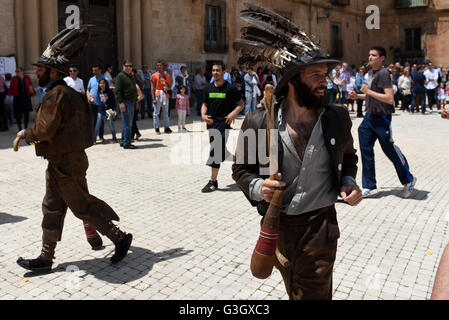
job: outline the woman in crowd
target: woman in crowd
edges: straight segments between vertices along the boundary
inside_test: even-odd
[[[350,75],[350,77],[349,81],[347,85],[347,91],[348,93],[354,90],[355,87],[356,77],[353,73],[351,68],[349,71]],[[349,110],[349,105],[351,108],[350,112],[354,112],[354,100],[348,98],[347,100],[348,112]]]
[[[143,85],[138,76],[137,70],[133,68],[132,74],[136,81],[137,85],[136,85],[138,93],[138,101],[135,106],[133,122],[131,135],[133,138],[133,140],[139,140],[141,136],[140,132],[137,126],[138,112],[140,109],[140,103],[144,98],[142,91],[142,89]]]
[[[438,100],[440,104],[440,108],[441,110],[445,110],[446,102],[448,94],[448,90],[445,87],[445,85],[442,81],[439,85],[438,92]]]
[[[267,72],[266,76],[265,74],[264,77],[263,88],[265,88],[267,84],[269,84],[276,88],[277,84],[277,79],[275,75],[273,73],[271,69],[268,69]]]
[[[354,91],[359,94],[362,94],[361,89],[363,85],[367,82],[365,76],[365,67],[361,66],[356,76],[356,79],[354,87]],[[358,118],[362,118],[364,117],[363,112],[363,106],[364,100],[362,99],[357,99],[357,116]]]
[[[30,77],[24,74],[24,69],[19,67],[16,71],[16,76],[12,78],[8,95],[9,97],[9,103],[14,105],[14,110],[15,116],[17,123],[18,127],[18,131],[22,131],[22,115],[24,122],[24,128],[27,129],[29,121],[29,114],[32,110],[31,96],[36,95]]]
[[[264,82],[265,75],[264,71],[262,67],[258,67],[257,70],[256,74],[258,81],[258,87],[260,92],[260,96],[257,97],[263,96],[264,90],[263,84]]]
[[[106,116],[107,117],[107,121],[111,132],[113,137],[113,142],[117,144],[116,132],[114,122],[114,112],[116,115],[116,105],[115,98],[114,94],[110,88],[107,80],[103,79],[99,83],[99,87],[98,96],[101,103],[98,109],[97,121],[94,133],[94,141],[96,143],[99,132],[101,126]],[[102,140],[101,143],[105,143]]]
[[[337,103],[341,103],[342,98],[341,93],[341,79],[340,66],[337,66],[333,71],[330,76],[331,76],[331,80],[335,83],[336,87],[337,94],[336,95],[336,101]]]
[[[400,92],[402,98],[401,109],[402,111],[406,111],[410,112],[410,108],[412,97],[412,79],[410,75],[410,69],[405,67],[402,73],[403,74],[399,77],[398,84],[398,89]]]
[[[9,125],[13,125],[14,123],[14,110],[13,103],[12,99],[10,102],[10,97],[6,94],[6,96],[4,100],[6,110],[9,121]],[[5,80],[6,92],[7,94],[9,92],[10,84],[11,86],[12,75],[9,73],[8,72],[5,76]]]
[[[7,110],[6,110],[4,101],[5,101],[6,94],[8,90],[5,79],[0,75],[0,131],[8,131],[9,125],[8,126],[8,121]]]

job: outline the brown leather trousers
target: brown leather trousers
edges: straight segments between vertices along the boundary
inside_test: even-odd
[[[70,208],[74,215],[96,229],[114,242],[122,240],[123,234],[111,221],[119,221],[119,218],[112,208],[103,201],[89,194],[86,175],[89,164],[85,151],[63,154],[59,155],[49,160],[49,164],[46,174],[46,193],[42,204],[43,218],[42,224],[43,232],[43,243],[49,243],[61,241],[62,234],[65,216],[68,208]]]
[[[336,215],[335,207],[331,206],[313,212],[295,216],[282,215],[280,223],[280,233],[278,247],[281,254],[290,261],[289,267],[285,268],[276,260],[276,267],[281,272],[290,300],[332,300],[332,277],[334,262],[336,257],[337,241],[340,235]]]

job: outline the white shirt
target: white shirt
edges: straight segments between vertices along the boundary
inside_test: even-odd
[[[432,90],[438,87],[438,76],[439,78],[438,70],[434,68],[433,71],[427,70],[424,73],[425,76],[427,81],[428,81],[426,85],[425,86],[427,90]],[[430,79],[433,79],[433,81],[428,80]]]
[[[398,80],[398,83],[399,89],[406,90],[410,90],[412,85],[411,80],[411,76],[407,77],[403,75],[401,75]]]
[[[64,80],[68,86],[72,88],[76,91],[80,93],[85,93],[84,84],[83,80],[79,78],[75,79],[77,80],[72,80],[74,79],[70,77],[65,77]]]
[[[356,78],[355,76],[351,76],[350,80],[347,85],[347,92],[351,92],[354,88],[355,86]]]
[[[110,73],[109,72],[105,72],[105,74],[104,74],[107,79],[108,79],[111,83],[113,79]]]

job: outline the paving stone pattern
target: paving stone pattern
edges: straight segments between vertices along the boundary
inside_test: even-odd
[[[230,162],[224,164],[219,176],[219,191],[208,195],[200,192],[209,179],[210,169],[200,162],[179,164],[182,157],[188,155],[181,147],[189,143],[198,145],[201,138],[197,117],[188,117],[190,133],[156,136],[149,119],[137,122],[142,129],[142,140],[136,143],[138,150],[124,150],[113,144],[97,145],[87,151],[90,163],[88,182],[91,193],[109,203],[121,217],[119,227],[135,236],[130,253],[122,263],[114,267],[108,262],[115,246],[104,237],[106,248],[102,251],[92,251],[85,238],[82,223],[69,211],[66,218],[62,242],[57,245],[54,273],[36,276],[27,273],[16,265],[17,257],[34,258],[39,254],[41,245],[41,204],[44,194],[46,161],[35,156],[33,147],[23,146],[17,154],[10,148],[15,132],[0,133],[0,244],[0,299],[69,299],[78,300],[109,299],[238,300],[252,299],[283,300],[288,298],[279,272],[275,270],[270,278],[264,281],[253,278],[249,269],[249,260],[258,237],[260,218],[233,183]],[[408,160],[413,174],[418,177],[417,189],[411,199],[400,199],[401,186],[392,165],[376,143],[376,168],[380,194],[373,198],[364,200],[357,208],[337,203],[338,216],[341,233],[334,272],[334,299],[356,300],[361,299],[411,299],[422,300],[430,298],[435,276],[441,255],[449,240],[448,223],[445,216],[449,209],[449,121],[442,120],[438,115],[413,115],[397,112],[393,118],[394,138]],[[354,117],[353,135],[358,150],[357,129],[361,120]],[[242,122],[240,117],[234,126],[238,129]],[[361,184],[361,165],[357,181]],[[201,152],[207,153],[207,142]],[[115,123],[120,133],[120,121]],[[199,157],[190,153],[190,159]]]

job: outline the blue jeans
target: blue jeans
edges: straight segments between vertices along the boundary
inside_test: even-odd
[[[253,93],[246,92],[245,97],[246,95],[245,111],[245,115],[246,115],[255,111],[257,102],[257,97],[255,97],[254,98]]]
[[[154,126],[155,129],[160,129],[159,116],[162,108],[164,122],[165,128],[169,128],[170,126],[170,122],[168,113],[169,109],[169,98],[168,98],[161,96],[157,96],[156,99],[156,104],[154,107],[154,114],[153,118]]]
[[[93,122],[94,126],[94,128],[97,126],[98,120],[99,109],[99,105],[93,104],[91,104],[91,109],[94,116]],[[100,126],[99,133],[100,139],[103,139],[104,137],[104,122],[102,121]]]
[[[5,106],[5,108],[7,112],[9,120],[9,124],[13,124],[14,122],[14,109],[13,104],[10,104],[6,103]]]
[[[125,112],[121,111],[122,119],[123,126],[122,133],[121,145],[126,146],[132,145],[131,144],[132,136],[131,129],[134,116],[135,102],[127,101],[123,101],[126,106],[126,110]]]
[[[144,98],[141,102],[141,106],[140,110],[141,114],[141,118],[144,119],[145,117],[145,111],[147,110],[148,115],[150,118],[153,114],[152,94],[151,89],[144,89],[143,92],[145,99]],[[145,107],[147,104],[147,108]]]
[[[419,103],[418,106],[416,106],[416,104],[417,96],[420,95],[420,104],[422,109],[422,113],[425,113],[426,105],[426,96],[424,92],[420,93],[414,92],[412,93],[411,112],[414,113],[415,111],[415,106],[417,107],[416,111],[418,112]]]
[[[196,102],[197,114],[200,115],[201,115],[201,111],[202,105],[204,101],[204,90],[195,90],[194,93],[196,97]]]
[[[342,91],[341,89],[340,94],[340,95],[337,103],[340,104],[344,104],[346,102],[347,94],[348,94],[347,91]]]
[[[97,117],[97,121],[94,133],[94,142],[96,141],[102,124],[105,118],[105,115],[98,113]],[[113,137],[113,140],[116,140],[116,132],[115,127],[112,116],[107,122],[108,124]]]
[[[330,88],[332,89],[328,89],[328,103],[330,104],[334,104],[336,102],[337,90],[334,88]]]
[[[394,165],[400,182],[404,185],[413,181],[413,176],[410,172],[408,163],[405,157],[394,143],[392,136],[391,122],[392,116],[390,115],[374,115],[367,113],[363,121],[358,130],[360,145],[360,149],[362,156],[362,164],[363,168],[362,173],[362,180],[363,188],[368,189],[377,189],[375,170],[374,145],[377,139],[378,140],[384,153]]]

